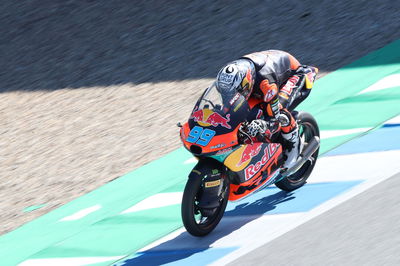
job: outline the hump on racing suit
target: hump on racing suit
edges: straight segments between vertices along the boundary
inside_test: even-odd
[[[288,53],[283,51],[277,50],[266,50],[268,51],[257,52],[246,55],[241,58],[249,59],[255,64],[257,74],[256,78],[255,87],[258,88],[261,81],[267,79],[271,83],[275,83],[279,89],[295,72],[301,66],[299,62],[295,57]]]

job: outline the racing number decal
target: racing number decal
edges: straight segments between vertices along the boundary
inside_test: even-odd
[[[187,137],[187,141],[191,143],[195,143],[199,145],[204,146],[208,145],[208,144],[216,133],[215,131],[208,129],[203,129],[202,127],[196,126],[190,131],[188,138]]]

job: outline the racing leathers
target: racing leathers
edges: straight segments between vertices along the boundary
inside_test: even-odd
[[[278,50],[266,50],[268,51],[256,52],[244,56],[241,58],[250,60],[254,63],[256,70],[256,77],[254,87],[250,99],[253,97],[262,100],[260,107],[264,114],[251,122],[247,127],[248,134],[255,139],[258,133],[264,134],[268,131],[269,134],[274,133],[269,131],[274,127],[275,132],[280,131],[284,140],[284,147],[286,158],[284,165],[285,168],[290,168],[297,160],[301,147],[298,128],[296,121],[287,109],[290,105],[291,110],[307,97],[315,79],[318,69],[310,66],[301,65],[297,59],[290,54],[286,52]],[[264,120],[266,116],[271,118],[268,123]]]

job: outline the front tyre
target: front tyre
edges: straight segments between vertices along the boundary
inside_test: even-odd
[[[206,209],[199,206],[200,201],[204,190],[203,177],[199,175],[189,178],[185,187],[182,200],[181,211],[182,219],[184,226],[188,232],[194,236],[204,236],[210,233],[219,223],[223,215],[227,205],[229,190],[229,185],[225,178],[221,178],[221,193],[220,193],[217,207],[210,209]]]
[[[297,171],[291,175],[286,177],[275,183],[276,186],[282,190],[289,192],[301,187],[305,184],[313,169],[316,163],[318,157],[319,149],[314,152],[309,160],[305,162],[301,168]],[[304,147],[306,146],[311,139],[315,136],[319,137],[320,135],[318,124],[311,114],[304,112],[299,112],[296,118],[299,128],[299,135],[302,140]]]

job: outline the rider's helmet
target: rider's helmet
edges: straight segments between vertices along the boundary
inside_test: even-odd
[[[241,93],[247,100],[252,93],[255,80],[256,73],[254,63],[247,59],[239,59],[225,65],[219,72],[216,79],[216,85],[217,89],[221,92],[229,92],[227,93],[237,92]]]

